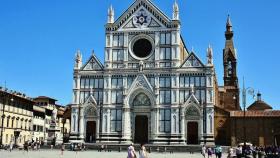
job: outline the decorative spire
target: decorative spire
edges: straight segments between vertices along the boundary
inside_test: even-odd
[[[178,0],[175,0],[174,4],[173,5],[173,20],[179,20],[179,7],[177,1]]]
[[[228,15],[227,19],[226,28],[227,26],[227,31],[232,31],[232,25],[230,17],[230,15]]]
[[[232,21],[231,23],[230,15],[228,15],[226,25],[226,31],[225,35],[227,40],[231,40],[233,36]]]
[[[211,45],[209,44],[208,48],[207,49],[207,64],[209,65],[213,65],[213,50]]]
[[[75,60],[75,69],[80,69],[82,65],[82,55],[80,51],[81,50],[77,50],[76,54],[75,57],[76,55]]]
[[[109,24],[113,24],[114,22],[114,10],[112,5],[111,4],[108,10],[108,22]]]

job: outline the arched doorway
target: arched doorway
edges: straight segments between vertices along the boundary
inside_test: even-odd
[[[198,144],[199,142],[199,128],[201,119],[199,110],[193,105],[188,108],[187,109],[185,113],[185,121],[186,125],[185,126],[187,144]]]
[[[148,143],[149,135],[149,120],[148,116],[150,115],[150,108],[151,104],[150,100],[146,94],[144,93],[139,93],[134,99],[132,103],[134,110],[135,119],[134,122],[135,122],[134,127],[134,143]]]
[[[98,118],[97,114],[96,109],[93,105],[88,105],[84,110],[85,126],[85,142],[89,143],[93,143],[96,142],[97,126],[97,116]]]

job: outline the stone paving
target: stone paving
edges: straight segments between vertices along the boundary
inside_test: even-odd
[[[11,152],[11,154],[9,151],[1,150],[0,153],[0,158],[127,158],[127,156],[126,152],[102,152],[102,153],[95,151],[88,151],[76,152],[78,153],[71,151],[65,151],[63,156],[60,155],[60,150],[47,150],[33,151],[25,152],[16,150]],[[172,153],[174,154],[166,153],[150,153],[147,158],[203,158],[201,154],[199,153],[190,154],[188,153]]]

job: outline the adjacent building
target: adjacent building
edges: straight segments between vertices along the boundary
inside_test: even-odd
[[[44,96],[40,96],[33,99],[36,105],[35,107],[34,105],[34,132],[33,139],[38,141],[38,140],[45,143],[51,143],[54,141],[57,143],[62,143],[63,139],[65,133],[70,130],[70,121],[66,119],[63,118],[65,107],[57,104],[56,103],[57,100],[49,97]],[[52,130],[52,125],[54,125],[54,126]]]
[[[0,122],[0,134],[1,138],[0,139],[0,143],[4,145],[7,145],[11,143],[18,145],[22,145],[23,143],[32,139],[33,129],[32,130],[33,124],[33,107],[34,103],[31,98],[27,97],[26,95],[19,92],[9,90],[5,88],[1,87],[0,88],[0,117],[1,115]]]

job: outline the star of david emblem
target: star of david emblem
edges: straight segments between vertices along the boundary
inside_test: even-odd
[[[138,11],[135,15],[133,19],[133,24],[137,27],[139,28],[148,27],[149,23],[150,25],[151,19],[151,18],[148,14],[144,9],[142,9]]]
[[[147,23],[147,16],[144,15],[143,12],[138,16],[136,16],[137,20],[137,24],[138,23],[142,25],[145,23]]]

